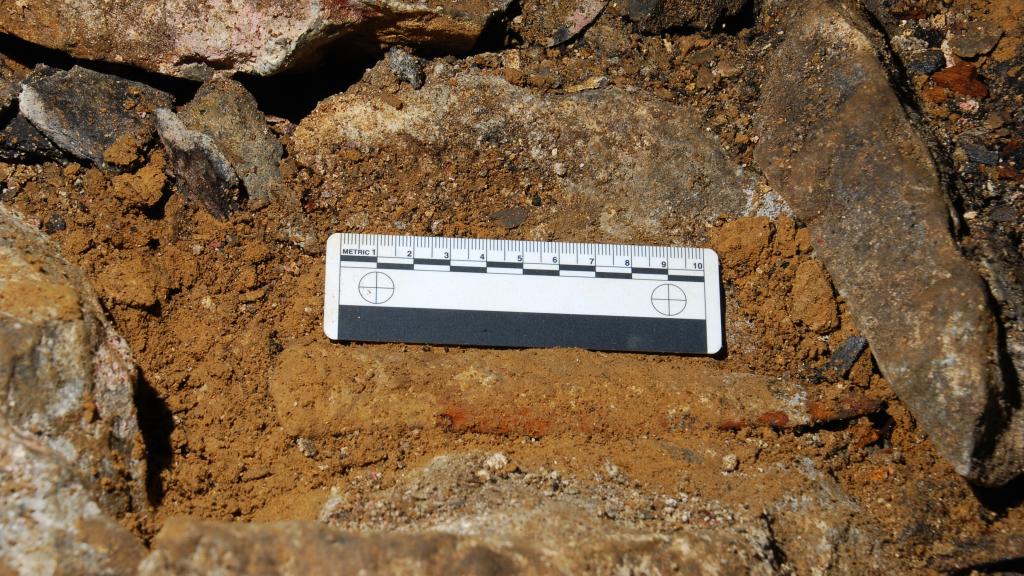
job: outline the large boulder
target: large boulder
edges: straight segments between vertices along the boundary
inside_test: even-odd
[[[451,164],[463,170],[494,158],[495,171],[524,175],[519,190],[541,190],[574,205],[573,214],[594,214],[605,240],[633,240],[646,236],[665,238],[670,226],[700,234],[721,214],[736,216],[753,211],[757,182],[724,154],[720,144],[686,109],[644,95],[615,88],[580,89],[570,94],[541,94],[472,68],[463,70],[441,64],[433,66],[423,88],[391,94],[384,77],[393,74],[384,63],[369,72],[365,80],[345,93],[324,100],[295,130],[293,149],[298,162],[324,178],[325,187],[338,188],[331,180],[345,171],[345,160],[352,152],[363,157],[387,156],[406,162],[410,178],[431,183]],[[487,195],[496,199],[501,189]]]
[[[100,509],[114,516],[146,511],[145,465],[134,403],[136,369],[126,343],[112,328],[81,271],[67,263],[41,233],[21,221],[14,213],[0,204],[0,421],[34,436],[38,442],[65,459],[68,467],[74,468]]]
[[[492,18],[502,12],[509,4],[508,0],[475,0],[454,4],[432,0],[344,0],[281,2],[274,0],[173,0],[156,4],[145,0],[133,0],[112,3],[100,0],[32,0],[0,5],[0,31],[81,58],[131,64],[152,71],[184,77],[208,78],[213,70],[268,75],[310,60],[332,42],[344,41],[352,48],[377,49],[381,46],[401,44],[450,52],[468,52]]]
[[[816,254],[824,261],[840,294],[845,297],[885,376],[937,447],[959,473],[980,484],[1001,485],[1024,471],[1024,411],[1020,411],[1021,384],[1004,372],[1012,370],[1000,355],[999,336],[986,287],[972,264],[962,256],[950,231],[950,209],[926,143],[913,127],[889,81],[886,67],[875,51],[884,44],[859,13],[835,3],[820,1],[799,11],[767,68],[773,71],[765,85],[759,121],[763,135],[755,156],[771,182],[813,233]]]

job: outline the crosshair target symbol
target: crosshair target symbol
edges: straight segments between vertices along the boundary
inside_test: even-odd
[[[674,316],[679,314],[685,309],[687,302],[686,296],[683,290],[676,285],[668,284],[661,284],[652,291],[651,298],[652,305],[657,312],[666,316]]]
[[[386,274],[379,272],[372,272],[363,276],[360,280],[358,286],[358,290],[361,297],[366,301],[372,304],[382,304],[386,302],[393,296],[395,289],[393,280]]]

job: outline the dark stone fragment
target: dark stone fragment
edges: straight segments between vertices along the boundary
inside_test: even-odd
[[[882,372],[938,450],[960,474],[980,485],[1003,485],[1024,471],[1024,412],[1020,408],[1021,383],[1003,371],[1007,364],[986,284],[960,250],[949,228],[950,207],[925,140],[915,131],[889,81],[889,73],[877,54],[884,41],[854,7],[821,0],[799,9],[768,69],[774,71],[765,83],[759,121],[762,137],[754,155],[774,189],[778,190],[813,235],[816,255],[824,262],[839,293],[844,296]],[[973,66],[961,64],[932,76],[962,90],[973,90],[978,82]]]
[[[44,229],[47,234],[53,234],[59,231],[65,230],[67,226],[65,220],[58,214],[53,214],[46,222],[44,225]]]
[[[867,347],[867,339],[861,336],[851,336],[844,341],[836,350],[832,355],[824,368],[822,372],[826,375],[834,375],[839,378],[846,377],[850,370]]]
[[[909,55],[905,63],[906,69],[910,72],[924,74],[930,74],[942,69],[946,63],[945,58],[941,50],[935,49],[915,51]]]
[[[188,129],[177,115],[167,109],[161,109],[156,112],[159,135],[167,151],[171,169],[181,191],[186,197],[199,202],[215,217],[224,219],[239,208],[241,200],[238,188],[239,180],[229,162],[220,151],[210,136]]]
[[[980,145],[967,143],[969,144],[963,144],[962,146],[969,159],[982,164],[991,165],[998,164],[999,158],[999,152],[990,150]]]
[[[0,131],[0,160],[7,162],[13,162],[24,163],[45,160],[61,160],[66,158],[65,154],[59,149],[28,121],[22,115],[15,115]]]
[[[283,148],[271,131],[254,97],[240,84],[232,80],[214,80],[203,85],[192,101],[181,109],[178,116],[187,129],[207,135],[217,149],[230,164],[234,172],[244,185],[250,199],[263,203],[272,200],[281,179],[279,164],[283,156]]]
[[[528,209],[524,207],[515,207],[499,211],[490,215],[491,220],[495,220],[507,229],[513,229],[518,227],[526,221],[529,215]]]
[[[41,67],[25,81],[19,99],[19,107],[22,115],[57,146],[74,156],[108,168],[104,153],[117,142],[131,142],[133,146],[140,146],[150,141],[155,133],[153,113],[156,109],[170,107],[174,100],[170,95],[140,83],[76,66],[69,71],[62,71]]]

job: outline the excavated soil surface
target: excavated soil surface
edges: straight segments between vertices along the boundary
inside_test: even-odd
[[[345,168],[325,177],[287,157],[280,201],[219,221],[186,202],[164,175],[164,157],[155,149],[129,174],[115,175],[73,164],[0,165],[3,199],[38,224],[90,278],[141,368],[140,415],[148,452],[150,493],[155,514],[131,527],[149,538],[173,515],[245,521],[317,518],[334,487],[370,501],[440,454],[501,452],[523,471],[555,472],[595,491],[612,476],[624,477],[638,494],[695,495],[735,509],[759,510],[810,480],[798,471],[809,466],[830,476],[865,508],[857,516],[884,527],[889,551],[915,558],[945,554],[964,544],[1023,530],[1018,488],[976,493],[937,454],[864,352],[845,378],[822,373],[832,353],[859,330],[817,263],[806,231],[785,216],[748,218],[666,238],[637,238],[642,242],[700,241],[720,251],[726,303],[727,352],[712,358],[554,350],[510,350],[330,342],[322,335],[323,245],[333,231],[589,241],[606,241],[592,207],[556,189],[523,188],[523,183],[550,177],[511,171],[499,159],[440,159],[436,179],[453,184],[426,193],[408,158],[364,157],[355,151],[335,151]],[[516,51],[516,64],[487,53],[464,62],[502,75],[515,84],[558,92],[596,76],[692,107],[738,162],[750,163],[749,114],[756,99],[757,43],[740,35],[645,37],[596,24],[584,44],[566,50],[529,48]],[[799,385],[822,414],[792,427],[774,413],[751,413],[741,392],[723,373]],[[527,222],[509,227],[492,214],[519,205],[530,211]],[[371,510],[358,508],[348,524],[375,526]],[[620,503],[625,513],[639,514],[650,502],[641,498]],[[283,120],[275,126],[288,149],[294,125]]]

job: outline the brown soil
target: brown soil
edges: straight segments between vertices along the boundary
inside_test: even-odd
[[[502,452],[524,470],[554,470],[584,485],[600,483],[610,461],[642,491],[698,494],[730,506],[759,510],[802,483],[792,471],[807,459],[863,504],[863,516],[887,529],[890,549],[920,568],[924,558],[992,535],[1023,530],[1022,507],[981,498],[937,455],[865,353],[844,378],[822,378],[819,372],[839,345],[858,332],[843,301],[835,295],[803,229],[789,219],[748,218],[696,233],[722,256],[728,350],[715,358],[600,353],[577,350],[507,350],[329,342],[321,335],[323,244],[336,231],[601,241],[595,217],[556,190],[523,190],[524,175],[508,172],[500,158],[478,158],[474,165],[441,162],[436,176],[455,185],[427,196],[404,158],[373,157],[346,150],[333,152],[348,165],[330,182],[289,158],[282,164],[288,198],[223,223],[185,202],[163,175],[163,153],[149,152],[135,173],[114,175],[72,164],[0,165],[4,199],[50,233],[69,259],[84,269],[132,350],[143,375],[140,412],[149,453],[154,515],[132,528],[149,537],[172,515],[255,521],[316,518],[334,486],[370,498],[441,453]],[[749,86],[756,63],[745,35],[642,37],[599,22],[588,33],[588,43],[565,53],[534,48],[516,50],[515,67],[493,54],[472,57],[475,66],[493,67],[512,82],[560,91],[598,75],[696,108],[738,161],[750,162],[749,110],[756,95]],[[742,395],[722,392],[722,371],[803,384],[820,412],[808,425],[787,426],[785,414],[749,412]],[[531,204],[535,195],[548,210],[533,210],[526,226],[509,229],[490,215],[508,207]],[[866,410],[847,409],[850,395],[869,402]],[[728,454],[738,460],[737,470],[722,469]],[[492,165],[485,182],[479,170]]]

